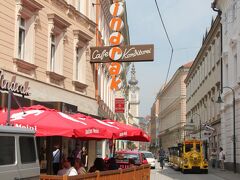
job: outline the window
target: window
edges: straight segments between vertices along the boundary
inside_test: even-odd
[[[225,82],[226,86],[229,85],[229,79],[228,68],[228,64],[226,64],[225,67]]]
[[[55,56],[56,48],[55,35],[51,35],[51,53],[50,62],[51,60],[50,65],[50,70],[54,72],[55,62]]]
[[[135,154],[121,153],[117,153],[116,155],[115,153],[115,158],[117,163],[125,162],[129,162],[129,159],[134,159],[135,163],[135,164],[139,164],[140,163],[140,159],[139,154]]]
[[[25,35],[25,19],[21,17],[20,21],[19,22],[19,34],[18,49],[18,58],[20,59],[24,59],[24,51]]]
[[[145,157],[148,158],[154,158],[153,154],[151,153],[144,153]]]
[[[217,40],[217,51],[216,49],[218,60],[219,60],[222,54],[221,53],[221,40],[219,37]]]
[[[102,75],[101,68],[102,70],[101,66],[99,66],[98,71],[98,93],[101,98],[102,90],[101,92],[102,88],[101,79],[101,73]]]
[[[48,20],[48,53],[47,57],[48,57],[47,69],[46,73],[48,77],[48,81],[55,84],[59,86],[64,86],[64,81],[65,77],[63,75],[63,70],[64,52],[64,48],[66,37],[67,28],[71,25],[65,20],[54,13],[50,14],[47,14]]]
[[[79,70],[80,56],[80,49],[78,46],[76,49],[76,80],[80,79],[79,78]]]
[[[0,140],[1,144],[0,149],[0,166],[3,165],[7,165],[16,163],[15,162],[15,138],[11,136],[0,136]]]
[[[82,82],[84,81],[83,77],[84,73],[83,75],[84,72],[83,67],[84,65],[82,57],[83,58],[84,49],[80,47],[77,47],[76,50],[76,80]]]
[[[81,11],[81,1],[79,0],[77,2],[77,9],[80,13]]]
[[[238,80],[238,73],[237,69],[238,71],[237,60],[237,53],[234,57],[234,79],[236,83]]]
[[[83,92],[86,92],[87,85],[86,82],[86,77],[87,59],[89,59],[89,55],[87,45],[88,47],[88,43],[92,38],[92,36],[91,35],[79,29],[77,30],[73,30],[74,37],[73,41],[74,49],[73,55],[74,53],[73,68],[74,72],[73,73],[73,85],[75,86],[75,90]]]
[[[64,48],[64,43],[66,36],[65,36],[67,29],[68,25],[69,26],[71,25],[66,21],[57,15],[55,14],[48,14],[49,32],[49,60],[48,69],[52,72],[54,72],[58,74],[62,74],[63,69],[62,64],[63,66]]]
[[[200,144],[196,144],[196,151],[199,152],[201,151],[201,147]]]
[[[21,161],[24,165],[24,163],[29,163],[36,162],[36,153],[34,139],[33,137],[19,137],[20,151],[21,157]]]
[[[228,31],[228,25],[229,23],[228,16],[227,12],[223,14],[223,19],[224,23],[223,30],[224,28],[224,33],[225,35]]]
[[[17,0],[16,7],[16,12],[17,18],[16,16],[17,22],[16,21],[15,41],[16,42],[15,49],[15,59],[25,60],[23,61],[34,64],[34,51],[35,45],[34,47],[35,41],[35,30],[38,26],[39,20],[38,15],[39,9],[40,11],[43,7],[43,6],[34,0],[30,1],[24,1],[22,0],[20,4]],[[31,66],[27,68],[31,68],[36,68]],[[26,63],[26,65],[30,66]]]
[[[204,59],[205,65],[205,71],[204,69],[205,73],[205,79],[207,77],[208,73],[208,62],[206,57],[206,55]]]
[[[233,13],[233,22],[237,17],[237,3],[235,1],[233,4],[232,15]]]
[[[212,45],[211,52],[211,68],[213,69],[215,65],[215,56],[216,58],[215,53],[215,45],[216,44]]]
[[[185,144],[185,152],[189,152],[193,150],[193,144]]]

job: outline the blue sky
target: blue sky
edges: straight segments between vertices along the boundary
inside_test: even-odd
[[[151,107],[160,88],[165,81],[169,62],[171,49],[163,30],[155,4],[155,0],[126,0],[127,5],[128,25],[129,25],[130,39],[132,45],[137,44],[154,44],[155,47],[154,62],[147,62],[135,63],[136,67],[136,76],[139,81],[140,93],[140,116],[145,116],[150,114]],[[194,59],[202,43],[202,38],[205,33],[207,28],[210,28],[212,17],[216,17],[216,13],[211,8],[211,2],[214,0],[158,0],[158,4],[172,43],[174,48],[174,52],[171,69],[168,80],[169,80],[177,69],[182,65]]]

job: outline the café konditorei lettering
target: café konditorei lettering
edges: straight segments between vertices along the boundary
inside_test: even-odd
[[[123,51],[121,59],[117,60],[117,62],[130,62],[153,61],[154,57],[154,45],[150,44],[151,45],[144,45],[122,46],[118,47]],[[110,59],[109,57],[109,50],[113,47],[109,46],[105,47],[91,47],[91,58],[90,62],[93,63],[103,63],[116,62]]]
[[[0,69],[0,90],[4,90],[6,91],[10,90],[14,93],[16,93],[24,96],[28,96],[30,95],[29,88],[30,90],[29,83],[27,80],[24,84],[21,84],[17,82],[16,81],[16,76],[12,76],[12,79],[10,80],[5,79],[4,72],[4,71]]]

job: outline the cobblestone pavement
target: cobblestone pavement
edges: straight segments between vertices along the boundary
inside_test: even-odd
[[[207,174],[183,174],[179,171],[176,171],[170,167],[166,165],[163,170],[161,169],[160,168],[158,164],[157,163],[156,169],[151,170],[151,180],[240,180],[240,174],[234,174],[233,172],[229,171],[222,171],[218,169],[209,169],[209,173]]]

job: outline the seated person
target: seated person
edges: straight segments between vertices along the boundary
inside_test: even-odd
[[[75,162],[74,166],[78,173],[78,175],[85,174],[87,173],[85,168],[84,167],[84,166],[80,159],[78,157],[75,161]]]
[[[107,170],[106,169],[104,161],[102,158],[96,158],[94,162],[94,165],[91,167],[90,168],[88,172],[103,171]]]
[[[134,167],[135,165],[135,160],[133,158],[129,158],[129,167]]]
[[[73,176],[78,175],[78,174],[75,168],[73,166],[72,168],[71,162],[71,158],[66,158],[68,159],[63,160],[63,169],[59,170],[57,174],[58,175],[62,176],[64,175]]]
[[[108,170],[116,170],[120,167],[119,166],[116,162],[116,159],[112,157],[112,159],[111,157],[108,161]]]

